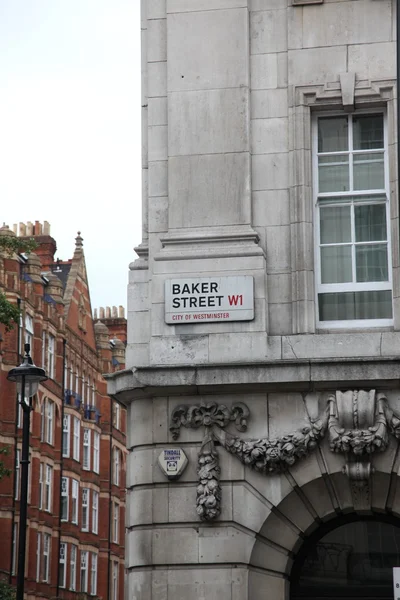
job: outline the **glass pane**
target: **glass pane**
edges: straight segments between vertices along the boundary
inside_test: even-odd
[[[322,118],[318,120],[318,152],[334,152],[348,150],[348,121],[347,117],[329,117],[327,118]]]
[[[369,115],[353,117],[353,146],[355,150],[363,150],[379,148],[384,148],[384,139],[383,116],[382,114],[380,115]]]
[[[333,156],[329,156],[319,157],[319,193],[349,191],[349,170],[348,155],[337,155]]]
[[[351,242],[351,210],[350,206],[339,206],[335,207],[321,207],[320,212],[320,226],[321,244]]]
[[[369,241],[382,241],[387,239],[386,214],[386,204],[376,204],[374,205],[360,205],[355,207],[355,234],[356,242]]]
[[[318,298],[319,302],[319,313],[321,321],[352,320],[359,319],[388,319],[392,318],[392,294],[390,290],[382,291],[348,292],[319,294]]]
[[[353,160],[354,164],[353,168],[354,184],[354,190],[373,189],[384,189],[385,185],[384,176],[384,158],[383,153],[370,153],[366,154],[354,154]]]
[[[351,247],[352,246],[329,246],[327,247],[321,247],[321,279],[322,283],[344,283],[352,281]]]
[[[368,245],[356,245],[356,274],[358,282],[384,281],[388,281],[387,244],[370,244]]]

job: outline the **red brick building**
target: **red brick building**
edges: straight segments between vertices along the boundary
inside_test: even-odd
[[[8,370],[21,363],[24,343],[30,343],[33,363],[45,369],[48,377],[32,400],[29,479],[26,577],[25,590],[27,598],[61,598],[69,600],[85,595],[112,600],[123,599],[126,447],[126,414],[124,408],[107,396],[106,382],[101,375],[124,368],[126,325],[123,309],[100,309],[101,318],[95,322],[92,313],[82,240],[78,232],[73,259],[66,261],[55,260],[56,242],[51,236],[48,223],[21,224],[12,232],[6,227],[0,228],[0,235],[33,236],[38,245],[33,254],[8,256],[0,253],[0,290],[21,307],[21,323],[8,333],[0,326],[0,445],[11,449],[4,461],[12,474],[0,480],[0,573],[15,585],[18,543],[22,417],[18,404],[15,384],[7,380]]]

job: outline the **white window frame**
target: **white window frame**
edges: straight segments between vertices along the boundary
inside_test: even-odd
[[[121,454],[120,449],[115,446],[114,445],[113,452],[113,484],[119,487],[120,483],[120,456]]]
[[[53,472],[53,468],[51,465],[45,464],[45,471],[44,494],[44,510],[47,512],[51,512],[52,508],[52,494]]]
[[[41,462],[39,465],[39,500],[39,510],[43,510],[43,473],[44,469],[43,468],[44,464]]]
[[[90,587],[90,594],[92,595],[96,595],[97,593],[98,561],[98,557],[97,553],[93,552],[91,552],[91,566]]]
[[[79,483],[77,479],[72,479],[71,492],[71,523],[78,525],[79,521]]]
[[[90,510],[90,488],[82,488],[82,521],[81,530],[85,532],[89,532]]]
[[[54,379],[55,369],[55,350],[56,342],[55,337],[51,334],[49,332],[48,337],[48,343],[47,350],[48,362],[47,366],[48,376],[52,379]]]
[[[394,319],[369,319],[321,321],[319,317],[319,308],[318,295],[324,293],[387,290],[392,292],[392,308],[394,312],[393,299],[391,225],[390,220],[390,182],[387,120],[387,110],[380,108],[355,111],[354,116],[383,114],[384,136],[383,156],[385,172],[385,189],[363,190],[354,191],[351,184],[353,175],[352,167],[354,154],[365,151],[353,151],[353,126],[352,121],[353,115],[338,111],[322,113],[314,116],[312,123],[312,134],[313,142],[312,146],[314,209],[315,239],[314,249],[315,269],[315,291],[316,325],[318,329],[341,329],[385,327],[393,325]],[[388,271],[388,282],[361,282],[322,284],[321,279],[320,234],[320,204],[319,199],[334,197],[349,197],[371,195],[386,195],[386,208]],[[349,154],[349,164],[350,190],[346,192],[331,192],[319,193],[318,150],[318,119],[322,117],[344,117],[348,118],[349,137],[351,148],[347,151],[341,151],[337,154]],[[354,241],[354,221],[352,217],[352,235]],[[382,151],[379,149],[369,151],[373,153]],[[353,273],[355,267],[353,257]],[[350,246],[354,246],[353,240]],[[322,206],[329,206],[329,203]]]
[[[82,392],[81,395],[83,405],[85,402],[85,374],[83,371],[82,376],[82,389],[81,387]]]
[[[41,569],[41,549],[42,533],[38,531],[37,535],[36,554],[36,581],[40,583]]]
[[[120,404],[116,401],[114,401],[114,427],[119,430],[120,430],[121,420],[121,409]]]
[[[48,398],[45,401],[45,442],[53,446],[54,442],[54,425],[55,403]]]
[[[24,322],[25,330],[25,343],[30,345],[30,353],[31,357],[33,356],[33,352],[34,330],[34,322],[33,318],[29,313],[25,313],[25,324]]]
[[[49,583],[50,581],[50,575],[51,571],[50,567],[51,555],[51,535],[47,533],[43,533],[43,566],[42,581]]]
[[[62,445],[62,456],[68,458],[70,455],[70,443],[71,421],[71,414],[64,414],[63,419]]]
[[[21,403],[22,399],[21,395],[19,392],[17,395],[17,428],[22,428],[23,422],[23,411]]]
[[[118,503],[114,501],[113,506],[113,512],[112,517],[113,521],[112,526],[112,542],[118,544],[119,542],[119,535],[120,513],[120,507]]]
[[[59,584],[60,588],[66,588],[67,572],[67,558],[68,550],[66,542],[61,542],[60,545],[59,568]]]
[[[46,371],[46,331],[43,331],[42,334],[42,369],[43,367]]]
[[[80,593],[88,593],[88,574],[89,552],[85,550],[81,550],[80,573]]]
[[[76,572],[77,562],[78,548],[75,544],[71,544],[70,551],[70,570],[69,589],[72,591],[76,591]]]
[[[18,523],[14,523],[13,527],[12,548],[12,570],[11,574],[16,576],[17,570],[17,559],[18,537]]]
[[[96,431],[93,431],[93,471],[99,475],[100,467],[100,433]]]
[[[84,470],[90,470],[91,466],[90,454],[91,452],[91,429],[83,427],[83,455],[82,466]]]
[[[73,459],[79,462],[80,458],[80,431],[81,425],[80,420],[78,417],[74,417],[74,421],[73,442]]]
[[[98,533],[98,526],[99,504],[99,492],[93,490],[92,493],[92,526],[91,528],[93,533],[97,535]]]
[[[61,521],[66,522],[69,520],[69,478],[67,477],[62,477],[61,480],[61,516]],[[63,517],[63,506],[67,507],[66,508],[66,516],[64,515]]]

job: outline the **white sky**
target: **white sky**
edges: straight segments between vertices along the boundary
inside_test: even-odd
[[[82,231],[93,308],[109,305],[125,305],[129,263],[135,258],[133,247],[141,242],[140,36],[140,0],[0,0],[0,225],[39,220],[51,222],[51,234],[57,241],[59,258],[65,260],[72,257],[77,231]]]

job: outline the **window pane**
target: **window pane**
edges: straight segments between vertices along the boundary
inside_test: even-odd
[[[383,114],[379,115],[369,115],[353,117],[353,145],[355,150],[363,150],[379,148],[383,148],[384,144]]]
[[[319,167],[318,171],[319,181],[319,192],[321,193],[338,192],[349,191],[349,170],[348,155],[334,155],[336,156],[319,157]]]
[[[318,152],[332,152],[348,150],[348,122],[347,117],[330,117],[328,118],[322,118],[318,120]]]
[[[355,207],[355,232],[356,242],[367,241],[381,241],[387,239],[386,210],[386,204],[376,204],[374,205],[360,205]]]
[[[383,281],[388,281],[387,246],[386,244],[370,244],[368,245],[360,245],[356,246],[356,273],[358,282]]]
[[[321,280],[323,284],[328,283],[343,283],[352,281],[351,246],[335,246],[331,247],[321,247]]]
[[[351,242],[351,210],[350,206],[340,206],[336,207],[324,207],[320,209],[320,228],[321,244],[336,243]]]
[[[319,302],[319,313],[321,321],[351,320],[366,319],[388,319],[392,318],[392,294],[389,289],[384,291],[374,291],[333,293],[319,294],[318,298]]]
[[[354,165],[353,169],[354,181],[354,190],[363,190],[384,189],[385,185],[384,176],[384,158],[383,153],[370,153],[366,154],[354,154],[353,159]]]

